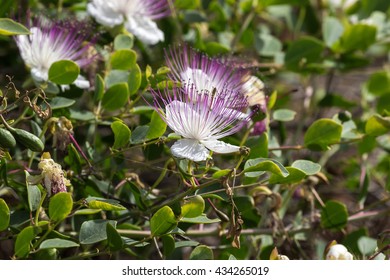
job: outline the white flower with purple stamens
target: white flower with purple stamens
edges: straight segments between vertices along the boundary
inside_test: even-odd
[[[146,44],[153,45],[160,41],[164,41],[164,34],[158,27],[154,20],[168,16],[170,13],[169,5],[167,0],[98,0],[92,0],[87,6],[88,11],[96,20],[96,21],[105,26],[112,27],[123,24],[127,30],[136,36],[140,40]]]
[[[19,35],[14,38],[20,51],[21,56],[25,63],[30,69],[33,79],[38,83],[48,81],[48,72],[51,65],[55,62],[62,60],[72,60],[81,67],[88,65],[92,61],[93,57],[88,57],[87,52],[92,43],[84,45],[87,35],[79,32],[80,27],[77,23],[69,24],[62,22],[52,22],[48,20],[38,19],[30,29],[31,35]],[[79,75],[74,84],[81,88],[89,88],[90,84],[83,76]]]
[[[217,94],[224,91],[237,92],[241,91],[246,80],[248,72],[240,68],[233,68],[216,58],[211,58],[186,46],[180,46],[175,49],[172,48],[166,51],[166,62],[171,71],[168,77],[174,81],[189,84],[193,84],[199,92],[211,92],[216,90]]]
[[[209,158],[210,151],[218,153],[231,153],[239,151],[240,147],[229,144],[219,140],[224,137],[233,134],[249,121],[250,116],[243,118],[240,117],[241,111],[246,109],[248,105],[245,98],[242,98],[240,94],[226,90],[217,93],[208,91],[199,92],[193,84],[189,85],[185,85],[179,88],[173,88],[172,93],[166,88],[164,92],[152,91],[156,110],[171,129],[177,134],[184,138],[177,141],[171,148],[172,155],[179,158],[185,158],[194,161],[203,161]],[[236,110],[230,110],[233,104]],[[209,104],[213,104],[212,109]]]

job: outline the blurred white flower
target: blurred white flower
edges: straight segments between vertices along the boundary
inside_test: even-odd
[[[54,22],[40,18],[34,22],[34,26],[30,27],[31,35],[21,35],[15,36],[15,40],[20,51],[21,56],[25,63],[30,69],[32,77],[35,81],[39,83],[48,81],[48,74],[50,66],[55,62],[62,60],[72,60],[81,67],[88,65],[95,58],[87,56],[88,49],[93,43],[84,44],[89,35],[86,31],[85,24],[78,22],[64,22],[60,21]],[[80,88],[89,88],[90,84],[83,76],[79,75],[74,84]]]
[[[145,44],[152,45],[164,40],[164,34],[158,27],[154,20],[165,17],[170,14],[170,10],[167,0],[93,0],[87,5],[87,9],[90,15],[94,17],[96,21],[105,26],[112,27],[123,24],[124,23],[125,28]]]
[[[344,245],[338,244],[334,244],[336,245],[331,246],[329,250],[326,255],[326,259],[329,260],[353,260],[353,256],[352,255],[347,249]]]

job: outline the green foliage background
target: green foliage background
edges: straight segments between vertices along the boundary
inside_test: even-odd
[[[19,13],[18,22],[25,24],[23,11],[55,18],[88,18],[85,1],[54,1],[42,0],[18,1],[5,0],[0,9],[0,44],[1,130],[10,127],[24,130],[25,138],[7,146],[6,137],[1,141],[0,180],[0,259],[35,259],[265,259],[276,258],[274,249],[292,259],[322,259],[327,243],[334,240],[345,245],[356,259],[389,258],[390,170],[390,70],[389,66],[390,2],[385,0],[360,0],[347,7],[331,4],[338,1],[230,0],[172,0],[172,16],[158,21],[166,40],[154,46],[146,46],[119,27],[111,30],[93,23],[91,31],[99,34],[94,51],[100,58],[86,69],[86,77],[93,82],[93,89],[84,91],[72,86],[64,93],[56,86],[35,85],[24,65],[12,36],[26,31],[23,27],[8,19]],[[169,147],[176,137],[143,98],[150,99],[149,88],[165,88],[169,70],[164,64],[164,48],[184,42],[211,56],[221,57],[230,63],[244,66],[265,83],[268,103],[264,118],[267,129],[262,135],[252,136],[249,127],[226,139],[230,143],[248,147],[245,154],[213,155],[213,160],[197,164],[171,157]],[[39,175],[38,164],[43,153],[38,140],[44,144],[44,149],[64,170],[69,181],[68,192],[48,197],[43,185],[27,182],[31,175]],[[73,61],[61,61],[52,66],[48,76],[53,83],[66,84],[75,79],[80,70]],[[50,127],[60,120],[69,120],[73,127],[75,141],[61,148]],[[35,103],[40,109],[18,101],[17,93]],[[39,113],[50,114],[45,120]]]

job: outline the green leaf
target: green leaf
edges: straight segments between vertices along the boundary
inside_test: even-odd
[[[318,151],[328,150],[330,145],[335,144],[339,142],[341,138],[342,129],[342,125],[330,119],[321,119],[314,122],[308,129],[305,134],[304,139],[305,146],[311,150]]]
[[[285,57],[285,64],[287,68],[292,71],[299,71],[304,70],[307,65],[311,63],[319,62],[321,61],[322,53],[325,47],[323,43],[319,40],[311,37],[305,37],[292,42],[287,51]]]
[[[204,214],[201,215],[193,218],[183,217],[184,218],[180,219],[180,222],[186,223],[197,224],[207,224],[218,223],[222,221],[218,218],[212,219],[210,219]]]
[[[201,196],[197,195],[193,197],[190,197],[192,198],[186,200],[184,205],[181,208],[181,213],[183,217],[190,218],[198,217],[198,216],[202,215],[205,208],[205,203],[204,199]]]
[[[76,100],[63,97],[56,96],[58,97],[55,97],[51,100],[50,105],[52,110],[58,109],[65,108],[72,106],[75,102],[76,104]]]
[[[101,212],[103,210],[101,209],[80,209],[76,211],[75,210],[74,215],[93,215]]]
[[[251,159],[262,157],[267,158],[268,156],[268,133],[265,132],[258,136],[249,137],[245,145],[250,148],[250,153],[248,158]]]
[[[224,176],[230,175],[229,174],[233,171],[229,169],[222,169],[224,170],[219,170],[214,173],[213,172],[212,178],[214,179],[218,179]]]
[[[344,28],[340,21],[336,18],[332,17],[326,17],[324,21],[323,28],[323,36],[326,46],[331,47],[339,40],[344,31]]]
[[[111,54],[110,62],[113,69],[122,70],[130,70],[136,63],[137,55],[135,51],[127,49],[120,49],[122,50],[118,50]]]
[[[220,55],[228,53],[230,50],[230,49],[223,45],[217,42],[208,42],[207,44],[206,42],[205,49],[206,53],[211,56]]]
[[[128,84],[130,94],[133,94],[137,92],[141,85],[142,79],[142,73],[140,68],[138,64],[134,64],[129,70],[130,71],[127,82]]]
[[[306,177],[306,174],[302,171],[299,169],[292,167],[286,167],[286,168],[289,173],[289,175],[285,177],[282,176],[277,174],[273,174],[270,176],[269,183],[272,184],[291,184],[299,182]]]
[[[246,161],[244,168],[245,176],[250,177],[255,177],[259,176],[266,171],[285,177],[289,174],[288,170],[279,162],[273,159],[267,158],[258,158],[256,159],[250,159]]]
[[[307,175],[313,175],[318,173],[321,169],[321,165],[308,160],[297,160],[293,162],[291,166],[298,169],[302,171]]]
[[[30,244],[33,239],[39,234],[41,233],[41,229],[42,228],[38,227],[29,226],[25,228],[17,235],[15,243],[15,255],[20,258],[24,258],[25,257],[29,254],[30,250]]]
[[[145,125],[141,126],[137,126],[132,133],[131,138],[131,143],[134,144],[141,143],[147,140],[146,137],[149,130],[149,126]]]
[[[3,200],[5,199],[0,198],[0,232],[8,228],[8,227],[10,220],[10,212],[7,203]]]
[[[374,115],[369,118],[366,123],[365,128],[366,133],[373,136],[379,136],[388,133],[390,130],[390,117],[382,117],[378,115]]]
[[[133,47],[134,41],[134,36],[130,34],[120,34],[116,36],[114,40],[114,48],[115,50],[130,49]]]
[[[106,224],[107,236],[107,243],[111,250],[115,251],[119,250],[123,248],[124,242],[114,226],[110,223],[108,223]]]
[[[70,60],[62,60],[54,62],[51,66],[50,66],[48,74],[49,76],[49,80],[57,84],[70,84],[74,82],[77,78],[80,72],[80,68],[79,67],[76,63]]]
[[[255,38],[255,47],[258,53],[263,56],[274,56],[278,53],[282,51],[282,44],[279,39],[269,34],[265,33],[260,33],[262,34],[258,34]]]
[[[58,193],[52,197],[50,198],[49,207],[49,215],[51,220],[56,221],[60,221],[64,219],[71,213],[73,206],[73,200],[71,194],[72,193],[68,193],[62,192],[63,193]]]
[[[0,18],[0,35],[10,36],[15,35],[23,35],[30,34],[30,31],[26,27],[21,24],[16,22],[11,19],[7,18]]]
[[[37,210],[40,204],[41,196],[41,192],[38,186],[34,185],[29,185],[28,183],[27,188],[28,200],[30,211],[34,211]]]
[[[204,245],[198,245],[191,253],[189,259],[192,260],[213,260],[214,258],[213,252],[208,246]]]
[[[113,226],[115,227],[117,222],[116,221],[108,220],[92,220],[88,221],[85,221],[81,226],[80,231],[79,240],[81,244],[91,244],[99,242],[107,239],[107,223],[109,223]]]
[[[344,52],[349,52],[357,50],[365,50],[373,44],[375,43],[376,39],[376,27],[371,25],[365,24],[356,24],[348,26],[348,27],[343,34],[340,39],[340,49]]]
[[[387,94],[390,92],[390,79],[389,72],[387,71],[380,71],[372,74],[369,78],[367,82],[367,88],[369,92],[373,94],[378,96],[382,95]]]
[[[287,109],[279,109],[273,112],[273,119],[279,121],[286,122],[294,120],[296,113],[297,112]]]
[[[157,236],[162,235],[170,231],[177,226],[177,220],[172,210],[169,206],[165,206],[161,208],[151,217],[150,224],[151,232],[153,236]]]
[[[323,228],[332,229],[341,229],[347,224],[348,218],[348,214],[346,206],[342,203],[337,201],[333,201],[331,200],[326,202],[325,207],[322,209],[321,214],[321,225]]]
[[[167,125],[156,111],[155,110],[152,114],[151,121],[149,124],[149,128],[146,138],[150,140],[153,139],[161,137],[165,132],[167,127]]]
[[[165,235],[161,237],[162,242],[163,246],[163,255],[166,256],[170,256],[173,252],[175,248],[175,241],[172,235]]]
[[[114,139],[113,149],[117,149],[122,148],[129,144],[130,142],[131,135],[131,131],[127,125],[121,121],[115,121],[111,124],[111,128],[114,134]]]
[[[105,83],[103,78],[98,74],[97,74],[95,78],[95,85],[94,100],[95,102],[99,102],[102,98],[104,94],[105,88]]]
[[[377,247],[377,241],[376,239],[365,236],[363,236],[359,238],[357,244],[360,252],[365,256],[369,256],[374,253],[374,252]]]
[[[102,104],[103,108],[109,111],[112,111],[117,110],[124,107],[128,101],[129,97],[129,93],[128,84],[126,83],[120,83],[114,85],[107,90],[103,96],[102,100]]]
[[[93,197],[88,197],[86,200],[88,204],[88,208],[93,209],[99,209],[107,211],[117,211],[126,210],[126,208],[119,204],[118,201],[112,199],[108,199]]]
[[[58,238],[53,238],[55,239],[49,239],[45,240],[40,244],[39,248],[42,249],[61,248],[66,248],[79,247],[79,244],[69,240],[66,240]]]

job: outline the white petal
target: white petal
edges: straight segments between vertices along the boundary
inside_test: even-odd
[[[150,19],[146,17],[134,16],[129,16],[125,24],[126,29],[130,32],[134,34],[139,40],[148,45],[152,45],[156,44],[160,41],[164,41],[164,33],[160,30],[155,22]]]
[[[90,86],[90,82],[84,77],[80,75],[79,75],[75,81],[72,83],[79,88],[84,89],[88,89]]]
[[[36,81],[39,82],[47,81],[48,79],[48,71],[44,71],[41,69],[36,68],[32,68],[31,71],[32,78]]]
[[[211,140],[204,140],[200,142],[208,148],[208,149],[213,151],[217,153],[223,153],[221,154],[227,153],[231,153],[236,152],[240,150],[240,148],[239,146],[235,146],[218,140],[213,139]]]
[[[189,159],[193,161],[205,161],[209,156],[209,152],[203,145],[199,143],[199,141],[191,139],[181,139],[174,143],[174,144],[171,148],[172,155],[179,158],[185,158]]]
[[[88,13],[94,17],[97,22],[105,26],[111,27],[122,24],[124,20],[123,15],[111,9],[109,5],[108,4],[100,3],[103,1],[93,1],[97,3],[88,3],[87,5],[87,9]]]
[[[224,108],[223,114],[228,117],[231,116],[235,116],[235,119],[246,119],[249,115],[246,113],[241,112],[234,109],[226,108],[225,110]]]

